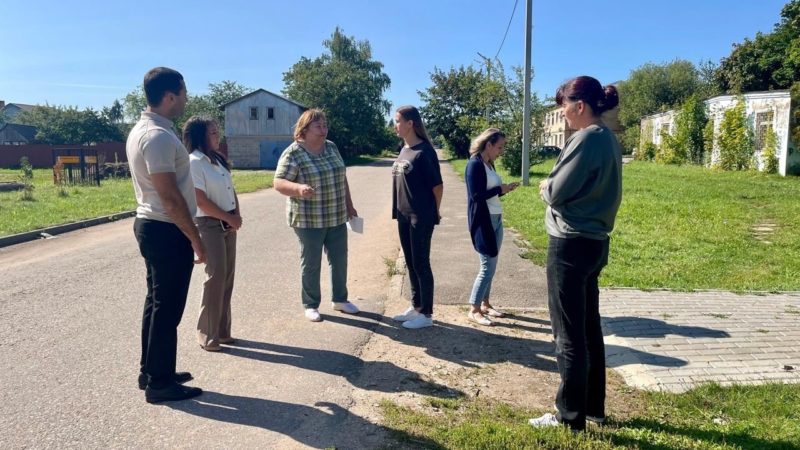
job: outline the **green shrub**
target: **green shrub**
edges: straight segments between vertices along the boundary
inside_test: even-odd
[[[646,142],[637,152],[635,156],[635,160],[648,161],[653,161],[659,148],[653,143],[651,142]]]
[[[746,170],[750,168],[752,160],[754,145],[754,139],[753,132],[747,121],[745,103],[740,97],[735,106],[725,111],[721,122],[718,138],[719,155],[718,166],[724,170]]]
[[[762,152],[762,158],[764,166],[764,172],[773,174],[778,172],[778,167],[779,163],[776,154],[777,153],[778,139],[777,134],[771,129],[769,129],[765,137],[764,148]]]
[[[20,158],[20,171],[19,180],[24,186],[21,193],[21,199],[25,201],[34,201],[33,190],[34,190],[33,177],[33,168],[26,156]]]

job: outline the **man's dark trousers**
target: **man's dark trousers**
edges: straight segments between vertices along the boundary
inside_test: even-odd
[[[149,387],[160,388],[169,385],[172,381],[176,370],[177,328],[181,320],[184,310],[193,267],[193,250],[190,242],[175,224],[161,221],[137,218],[134,223],[134,232],[147,268],[147,293],[144,306],[141,337],[142,351],[140,363],[141,371],[149,376]]]
[[[598,276],[608,261],[609,239],[597,240],[580,237],[567,239],[549,236],[547,273],[550,317],[556,344],[556,358],[561,380],[556,398],[557,418],[574,430],[584,430],[586,415],[605,417],[604,405],[605,397],[605,353],[599,306]]]

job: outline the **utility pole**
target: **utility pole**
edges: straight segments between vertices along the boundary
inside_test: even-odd
[[[487,71],[487,82],[491,80],[491,59],[483,55],[478,51],[477,53],[484,61]],[[489,104],[487,100],[485,107],[484,116],[485,121],[488,123],[489,115]]]
[[[525,53],[524,84],[524,102],[523,125],[522,164],[522,183],[525,187],[529,185],[529,168],[530,162],[529,158],[530,146],[530,133],[531,129],[530,124],[531,82],[531,51],[532,29],[532,0],[526,0],[526,7]]]

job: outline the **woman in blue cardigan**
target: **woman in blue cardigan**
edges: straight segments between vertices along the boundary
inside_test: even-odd
[[[506,136],[497,128],[489,128],[474,139],[470,148],[470,159],[467,165],[465,175],[468,200],[468,222],[473,245],[479,256],[480,269],[474,283],[470,298],[471,309],[468,315],[469,320],[482,325],[490,326],[494,324],[488,317],[503,317],[503,313],[493,308],[489,301],[491,286],[496,267],[503,236],[502,215],[502,208],[499,197],[515,189],[519,183],[503,184],[494,167],[494,161],[503,154],[506,142]]]

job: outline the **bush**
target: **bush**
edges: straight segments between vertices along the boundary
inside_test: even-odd
[[[33,190],[34,190],[33,177],[33,168],[26,156],[20,158],[20,167],[21,173],[19,176],[19,180],[23,187],[21,195],[21,199],[25,201],[34,201]]]
[[[635,159],[641,161],[650,161],[654,160],[657,152],[658,148],[654,143],[650,142],[645,142],[641,147],[635,154]]]
[[[745,102],[740,98],[734,107],[725,111],[720,126],[718,139],[719,155],[718,166],[724,170],[746,170],[750,168],[754,147],[754,141],[753,132],[748,123],[746,115]]]
[[[100,168],[100,178],[105,179],[110,177],[113,178],[129,178],[131,175],[129,166],[127,162],[116,162],[112,163],[107,163],[103,164]]]
[[[513,176],[522,176],[522,150],[521,145],[511,147],[507,145],[505,152],[500,159],[500,166],[507,171]],[[538,151],[529,152],[529,167],[539,163],[544,159],[539,153]]]
[[[777,134],[773,130],[769,129],[765,137],[764,149],[761,156],[764,166],[764,172],[773,174],[778,172],[778,167],[779,163],[776,155],[778,142]]]

